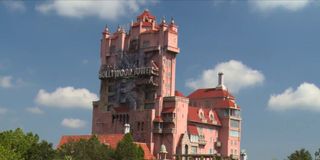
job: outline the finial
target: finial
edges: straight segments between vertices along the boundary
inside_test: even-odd
[[[149,12],[149,9],[147,8],[143,11],[148,12]]]
[[[105,25],[104,32],[109,33],[109,29],[107,25]]]
[[[119,32],[121,29],[120,25],[118,25],[117,31]]]
[[[132,19],[131,21],[131,25],[132,27],[134,23]]]
[[[174,24],[175,23],[173,17],[171,19],[171,24]]]
[[[163,24],[166,23],[165,17],[163,16],[162,18],[162,22]]]

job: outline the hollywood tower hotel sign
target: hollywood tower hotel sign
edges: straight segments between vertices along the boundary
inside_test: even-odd
[[[145,143],[151,152],[156,158],[159,154],[160,150],[165,148],[167,152],[167,158],[171,158],[175,154],[219,154],[223,156],[232,156],[236,159],[240,154],[240,137],[241,125],[240,108],[235,102],[235,98],[231,95],[223,84],[222,73],[219,76],[219,84],[214,88],[199,89],[187,96],[175,90],[176,57],[179,52],[178,41],[178,28],[174,21],[167,22],[163,20],[158,24],[155,17],[147,10],[146,10],[138,16],[136,22],[132,22],[129,30],[125,31],[122,27],[118,27],[117,31],[112,34],[106,26],[102,34],[100,58],[101,58],[101,65],[99,73],[99,77],[101,81],[100,96],[100,100],[93,103],[92,134],[118,134],[123,133],[125,125],[129,123],[131,132],[136,142]]]

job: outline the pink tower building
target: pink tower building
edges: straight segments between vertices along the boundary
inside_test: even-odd
[[[130,28],[126,31],[123,27],[118,27],[117,31],[111,33],[107,26],[102,33],[100,57],[101,61],[101,65],[99,73],[99,78],[101,81],[100,96],[100,100],[93,103],[92,134],[122,134],[124,130],[128,131],[128,127],[136,142],[145,143],[155,158],[159,156],[160,151],[167,151],[167,158],[171,159],[176,154],[219,154],[222,156],[232,156],[238,160],[240,153],[240,142],[241,124],[240,107],[235,103],[235,99],[228,91],[223,82],[223,74],[219,72],[219,82],[215,88],[199,89],[186,96],[175,90],[176,57],[179,52],[178,41],[178,28],[173,19],[168,23],[164,19],[158,24],[155,17],[148,10],[146,10],[137,17],[136,21],[131,23]]]

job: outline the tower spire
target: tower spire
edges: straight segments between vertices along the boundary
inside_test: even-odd
[[[105,25],[105,27],[103,31],[103,33],[109,33],[109,30],[108,25]]]

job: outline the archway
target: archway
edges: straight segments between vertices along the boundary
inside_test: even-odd
[[[185,154],[188,155],[188,145],[185,145]]]

